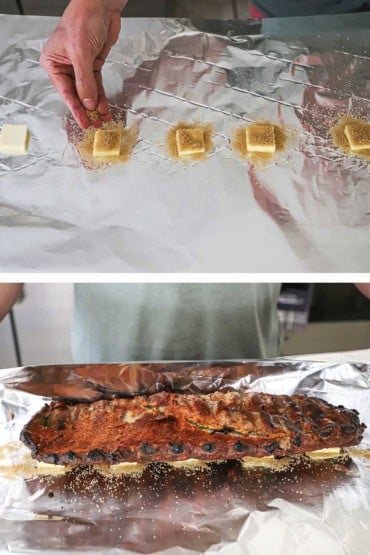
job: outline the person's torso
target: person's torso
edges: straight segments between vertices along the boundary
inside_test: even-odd
[[[277,311],[277,300],[280,288],[280,284],[83,284],[75,286],[75,308],[72,343],[75,362],[114,362],[142,360],[201,360],[239,358],[263,358],[277,356],[280,345],[279,325]]]

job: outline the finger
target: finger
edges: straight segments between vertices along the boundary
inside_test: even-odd
[[[81,103],[86,110],[95,110],[97,105],[97,98],[98,96],[96,79],[93,66],[93,60],[85,59],[77,55],[72,61],[74,70],[76,90]]]
[[[90,121],[90,125],[91,125],[95,128],[100,128],[102,126],[103,122],[101,118],[96,118],[98,119],[94,119],[91,123]]]
[[[97,108],[100,114],[104,116],[108,115],[109,111],[109,107],[108,102],[104,88],[102,79],[102,75],[101,71],[96,71],[95,74],[96,81],[97,87],[97,93],[98,97],[97,100]]]
[[[108,40],[110,44],[110,47],[114,45],[117,41],[119,37],[121,26],[121,19],[120,14],[115,14],[112,18],[110,23],[110,27],[109,31]]]
[[[90,125],[90,121],[84,109],[79,100],[72,76],[60,70],[48,71],[49,76],[53,84],[70,110],[75,120],[83,129],[87,129]]]
[[[104,60],[107,58],[110,51],[112,47],[117,41],[119,36],[121,25],[121,20],[119,16],[117,18],[112,18],[109,29],[107,39],[98,57]]]

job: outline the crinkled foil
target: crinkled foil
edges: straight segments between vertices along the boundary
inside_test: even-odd
[[[0,124],[7,122],[27,124],[33,136],[28,157],[0,157],[0,203],[1,267],[3,271],[201,271],[205,272],[294,271],[368,271],[370,266],[370,181],[369,162],[343,154],[332,145],[329,131],[342,112],[369,119],[370,93],[370,13],[331,17],[291,18],[260,22],[161,20],[125,20],[118,45],[114,47],[104,68],[104,82],[112,110],[121,114],[128,126],[138,126],[139,140],[131,159],[125,164],[90,172],[81,162],[69,134],[72,120],[38,62],[43,45],[57,23],[53,18],[0,16]],[[287,150],[261,169],[239,159],[230,146],[235,128],[259,120],[268,120],[290,127],[294,137]],[[166,134],[179,120],[210,122],[214,128],[214,149],[207,161],[182,164],[167,157]]]
[[[15,553],[141,553],[188,554],[195,553],[254,554],[311,555],[318,552],[327,555],[368,555],[370,540],[370,459],[366,456],[370,447],[370,430],[368,426],[359,451],[354,452],[352,460],[340,464],[324,461],[278,471],[267,469],[242,467],[240,461],[221,462],[198,470],[186,470],[165,465],[148,465],[142,475],[117,475],[112,478],[93,470],[75,470],[48,479],[44,477],[0,476],[0,551]],[[248,390],[282,394],[304,393],[320,397],[330,402],[357,409],[363,422],[370,426],[370,366],[364,364],[276,361],[262,362],[252,361],[124,364],[118,365],[85,365],[18,368],[0,371],[0,469],[14,462],[4,446],[17,441],[22,427],[48,398],[93,399],[118,395],[127,396],[163,390],[206,393],[216,390]]]

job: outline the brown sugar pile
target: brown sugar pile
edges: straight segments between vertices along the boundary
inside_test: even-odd
[[[366,160],[370,160],[370,149],[365,149],[358,151],[352,151],[349,144],[348,140],[345,134],[345,127],[348,125],[354,125],[358,126],[358,131],[359,133],[363,130],[364,137],[368,135],[369,131],[368,130],[369,123],[368,123],[361,119],[346,115],[341,118],[334,127],[330,130],[332,138],[334,145],[340,149],[343,152],[352,156],[358,157],[362,158]]]
[[[257,152],[249,152],[247,147],[246,134],[246,126],[237,128],[234,132],[231,143],[232,149],[243,159],[247,159],[256,166],[263,166],[270,162],[274,157],[276,153],[284,151],[288,140],[289,132],[287,128],[265,121],[260,122],[256,122],[256,125],[273,125],[275,134],[275,147],[276,145],[275,153]]]
[[[199,122],[190,123],[181,121],[177,125],[172,127],[168,133],[166,141],[168,154],[171,158],[185,162],[191,160],[193,161],[198,160],[203,160],[207,159],[207,155],[213,150],[213,143],[212,138],[214,131],[212,124],[203,124]],[[176,137],[178,130],[187,130],[190,129],[202,129],[205,151],[191,154],[183,156],[179,155]]]
[[[138,138],[138,130],[136,126],[126,128],[123,122],[112,120],[103,124],[101,129],[109,131],[119,131],[121,134],[121,143],[120,154],[117,156],[105,156],[93,157],[93,150],[95,134],[97,130],[94,126],[84,130],[81,137],[72,137],[72,141],[74,142],[81,159],[85,167],[94,170],[111,166],[117,164],[121,164],[127,162],[130,158],[132,154]]]

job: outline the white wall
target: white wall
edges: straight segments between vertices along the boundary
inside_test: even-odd
[[[23,301],[15,306],[14,311],[23,361],[23,365],[38,364],[67,363],[72,362],[70,348],[70,330],[73,302],[73,284],[27,284],[24,286],[25,296]],[[0,325],[0,368],[6,368],[16,366],[16,362],[10,327],[9,316]]]

